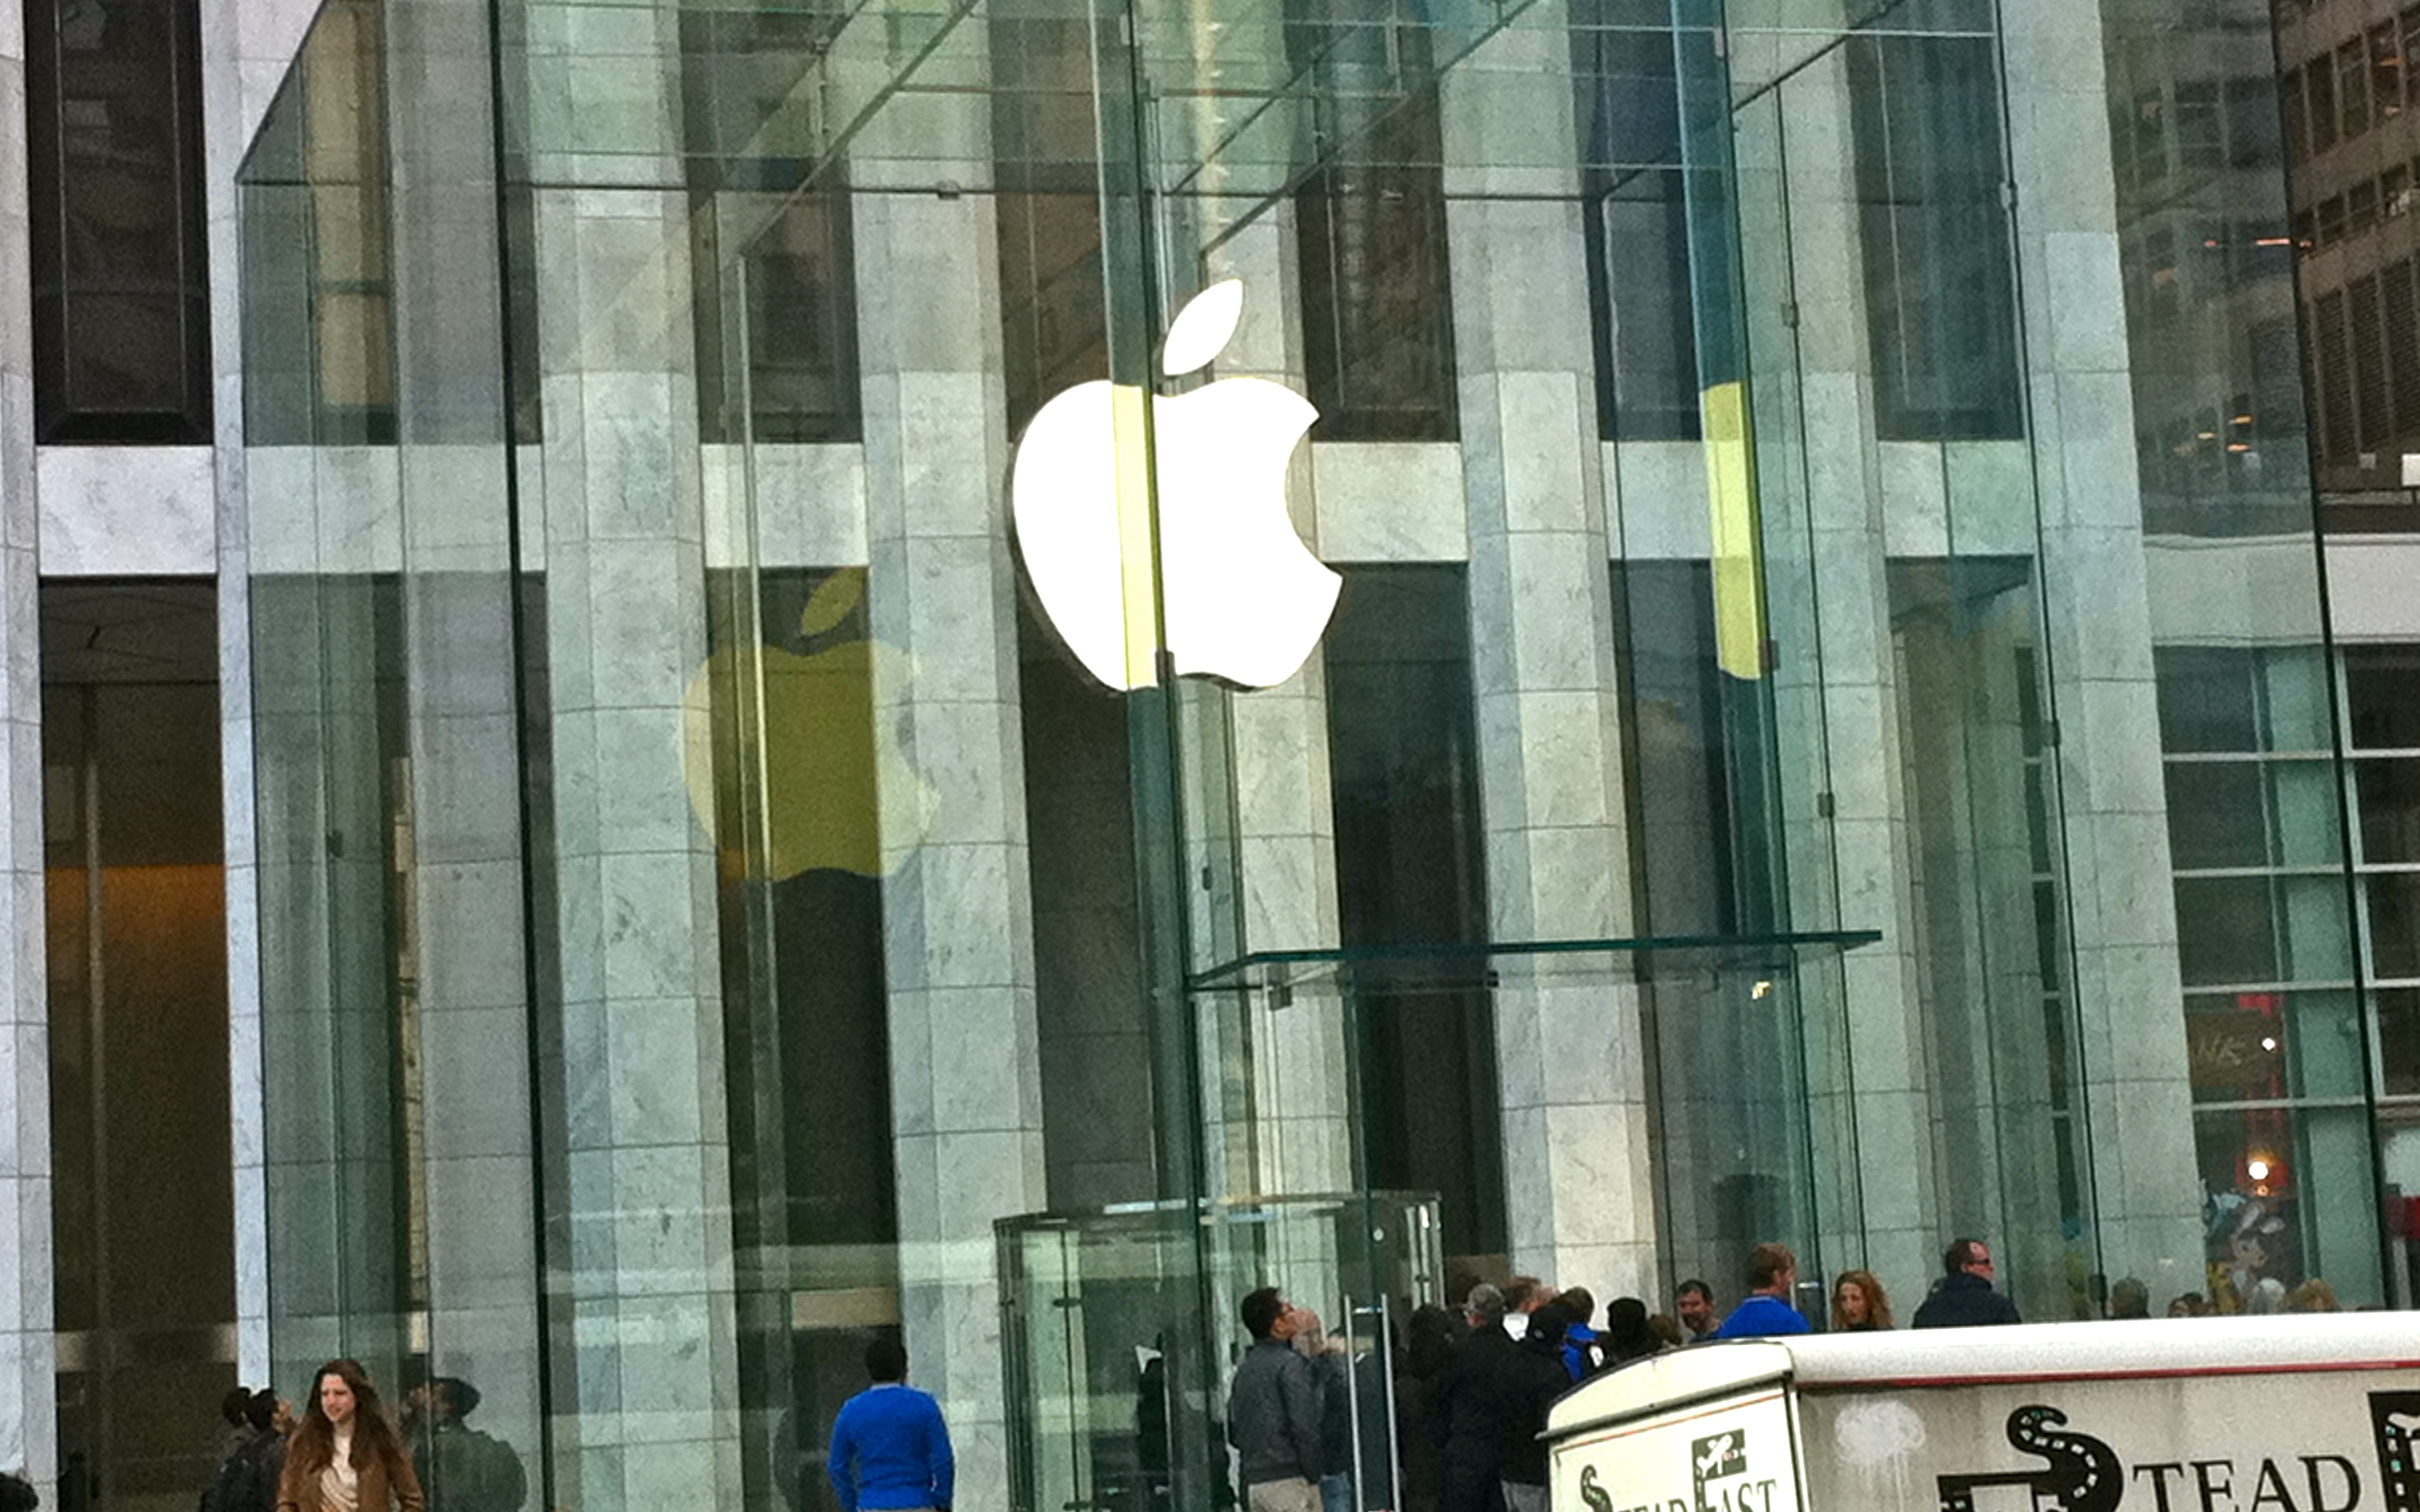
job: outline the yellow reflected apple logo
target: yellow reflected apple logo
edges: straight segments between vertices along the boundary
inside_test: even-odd
[[[864,568],[836,570],[813,591],[800,618],[804,654],[778,645],[718,648],[687,686],[684,702],[685,767],[692,810],[724,857],[752,878],[779,882],[822,868],[877,877],[895,872],[928,831],[936,794],[908,758],[895,723],[877,723],[875,689],[905,687],[916,673],[910,653],[867,636],[860,613],[868,581]],[[760,761],[761,813],[742,802],[742,762]],[[761,725],[753,740],[747,739],[740,713],[761,679]],[[886,819],[895,843],[886,854],[883,840]]]

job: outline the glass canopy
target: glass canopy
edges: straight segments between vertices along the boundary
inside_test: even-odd
[[[1696,973],[1766,972],[1777,977],[1882,939],[1879,930],[1847,930],[1744,936],[1676,936],[1504,942],[1457,941],[1378,947],[1260,951],[1242,955],[1192,975],[1187,986],[1192,992],[1265,992],[1282,994],[1315,991],[1453,992],[1499,987],[1508,975],[1564,985],[1628,985]]]

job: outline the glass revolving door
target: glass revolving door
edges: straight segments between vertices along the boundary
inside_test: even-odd
[[[1355,1512],[1399,1506],[1394,1382],[1402,1336],[1413,1308],[1441,1300],[1443,1278],[1437,1199],[1424,1194],[1376,1193],[1217,1202],[1122,1205],[1087,1214],[1022,1216],[997,1224],[1012,1503],[1016,1512],[1155,1512],[1175,1504],[1178,1481],[1206,1481],[1214,1506],[1238,1501],[1223,1431],[1225,1384],[1247,1341],[1236,1315],[1241,1296],[1271,1284],[1321,1317],[1325,1337],[1314,1360],[1329,1397],[1331,1454]],[[1185,1319],[1213,1318],[1216,1400],[1187,1400],[1174,1383],[1203,1373],[1169,1368],[1173,1351],[1204,1347]],[[1191,1436],[1170,1431],[1181,1413],[1217,1422],[1208,1465],[1177,1465],[1172,1448]]]

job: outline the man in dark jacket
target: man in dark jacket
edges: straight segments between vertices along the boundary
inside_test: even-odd
[[[2019,1313],[2011,1299],[1994,1290],[1995,1264],[1989,1247],[1976,1238],[1957,1238],[1943,1253],[1945,1275],[1915,1314],[1912,1327],[1921,1329],[2021,1323]]]
[[[1536,1311],[1516,1348],[1499,1359],[1492,1388],[1502,1414],[1503,1433],[1499,1485],[1507,1512],[1547,1512],[1548,1456],[1542,1435],[1553,1402],[1573,1385],[1563,1355],[1564,1342],[1574,1316],[1565,1302],[1557,1299]]]
[[[1292,1343],[1300,1316],[1272,1286],[1248,1293],[1239,1306],[1241,1320],[1255,1341],[1237,1369],[1231,1387],[1227,1418],[1228,1439],[1238,1452],[1250,1512],[1321,1512],[1320,1482],[1324,1468],[1321,1391],[1311,1364]]]
[[[1465,1307],[1471,1330],[1454,1348],[1434,1384],[1429,1408],[1429,1437],[1438,1446],[1442,1476],[1441,1512],[1501,1512],[1500,1474],[1505,1427],[1498,1388],[1504,1363],[1516,1346],[1503,1325],[1505,1310],[1503,1293],[1484,1282],[1472,1289]]]

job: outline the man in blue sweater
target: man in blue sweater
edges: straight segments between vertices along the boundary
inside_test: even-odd
[[[1792,1305],[1796,1276],[1794,1253],[1786,1245],[1768,1242],[1757,1244],[1751,1252],[1749,1277],[1750,1293],[1713,1333],[1713,1338],[1726,1339],[1806,1333],[1812,1331],[1807,1319]]]
[[[947,1429],[935,1398],[906,1385],[907,1358],[903,1345],[886,1334],[869,1343],[864,1359],[873,1386],[845,1402],[835,1422],[826,1470],[842,1512],[906,1512],[907,1508],[948,1512],[953,1498],[954,1460]]]

